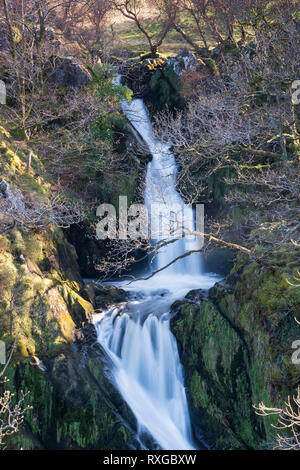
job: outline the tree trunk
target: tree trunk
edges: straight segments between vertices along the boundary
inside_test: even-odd
[[[200,48],[194,40],[188,35],[185,32],[179,25],[175,23],[174,26],[177,32],[184,38],[186,42],[192,46],[197,53],[200,53]]]
[[[29,151],[27,161],[27,171],[29,174],[31,167],[32,156],[32,152],[30,149]]]

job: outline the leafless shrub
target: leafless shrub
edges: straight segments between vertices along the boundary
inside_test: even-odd
[[[78,204],[72,204],[64,195],[59,193],[52,196],[49,201],[42,201],[32,200],[23,196],[19,190],[15,189],[14,191],[10,190],[5,196],[0,197],[0,233],[5,232],[15,227],[33,228],[40,229],[44,229],[51,224],[61,227],[69,227],[72,223],[77,223],[82,219],[83,215],[82,207]]]
[[[278,233],[276,237],[262,237],[261,242],[274,247],[283,242],[299,241],[299,180],[298,176],[299,134],[296,124],[296,111],[291,96],[291,83],[298,78],[296,71],[299,66],[299,56],[295,52],[299,45],[299,37],[295,20],[291,10],[283,11],[276,9],[276,21],[261,21],[255,26],[253,35],[256,46],[254,56],[243,51],[235,57],[223,55],[219,63],[219,73],[209,80],[200,76],[194,87],[194,91],[185,110],[175,113],[163,113],[157,117],[156,130],[158,137],[173,146],[179,165],[178,186],[186,200],[192,193],[195,201],[211,201],[212,197],[207,185],[208,181],[223,172],[222,180],[228,190],[223,198],[226,218],[230,208],[248,206],[244,214],[244,225],[248,232],[263,221],[270,224],[270,231],[276,225]],[[224,233],[228,228],[227,220],[218,220],[220,226],[224,226]]]
[[[24,407],[24,401],[27,394],[21,393],[21,397],[16,403],[14,398],[14,394],[8,390],[5,390],[1,396],[0,394],[0,449],[5,448],[5,439],[10,436],[18,432],[20,429],[24,420],[24,414],[30,407]]]
[[[18,432],[23,424],[25,413],[32,407],[24,405],[24,401],[28,393],[21,392],[19,399],[15,400],[14,394],[9,390],[5,390],[5,385],[8,381],[4,374],[12,358],[16,343],[16,341],[12,348],[8,361],[0,373],[0,451],[1,450],[5,449],[6,444],[5,442],[8,437]]]
[[[284,408],[274,408],[266,407],[264,403],[260,403],[255,409],[257,414],[264,417],[272,415],[278,416],[278,421],[277,425],[273,425],[274,428],[280,430],[276,437],[276,443],[274,446],[275,449],[284,450],[300,450],[300,387],[298,387],[297,394],[291,398],[289,395],[287,402],[284,404]],[[287,431],[283,434],[282,430]]]

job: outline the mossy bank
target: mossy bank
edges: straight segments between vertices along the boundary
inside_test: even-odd
[[[134,421],[127,407],[106,377],[100,349],[96,341],[94,330],[90,322],[95,309],[93,289],[85,287],[79,268],[77,254],[73,245],[67,240],[63,230],[50,224],[42,229],[16,226],[2,232],[0,236],[0,340],[5,343],[7,359],[13,348],[13,355],[4,375],[10,380],[0,386],[13,392],[15,402],[25,393],[24,407],[31,406],[24,414],[24,424],[19,432],[6,440],[5,445],[10,449],[126,449],[134,440]],[[36,200],[46,205],[51,197],[52,187],[48,180],[51,176],[47,173],[39,156],[33,153],[30,172],[27,168],[28,149],[24,143],[16,142],[4,128],[0,126],[0,139],[2,186],[1,200],[12,201],[16,194],[26,194],[27,201]],[[98,295],[98,305],[103,307],[105,303]]]
[[[284,244],[280,252],[269,252],[268,264],[263,265],[255,261],[251,261],[246,255],[239,255],[229,276],[209,290],[209,293],[198,291],[190,292],[182,303],[174,305],[174,310],[179,312],[172,318],[172,328],[178,342],[185,373],[185,383],[187,387],[194,428],[199,439],[205,439],[212,448],[223,449],[254,449],[265,448],[273,444],[276,431],[272,426],[276,421],[276,417],[269,417],[264,419],[256,414],[253,406],[263,402],[268,406],[281,407],[289,395],[293,394],[299,381],[300,366],[292,362],[292,343],[300,338],[300,326],[294,319],[300,319],[300,290],[292,282],[300,252],[299,248],[291,254]]]

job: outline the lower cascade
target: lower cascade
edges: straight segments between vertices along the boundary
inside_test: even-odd
[[[140,434],[144,431],[148,431],[163,449],[193,449],[192,438],[187,401],[183,383],[182,372],[175,339],[169,330],[169,319],[165,313],[158,318],[151,313],[143,322],[139,314],[133,319],[126,311],[119,317],[119,309],[114,309],[110,314],[105,316],[98,329],[98,339],[112,360],[115,369],[114,376],[117,387],[137,418]]]
[[[182,298],[192,289],[202,288],[207,289],[216,282],[218,276],[201,274],[201,254],[195,253],[185,258],[181,259],[148,280],[139,280],[121,287],[130,292],[130,300],[117,306],[113,305],[106,311],[94,317],[98,340],[112,364],[112,381],[132,411],[137,421],[137,436],[143,448],[150,445],[144,443],[143,436],[152,436],[154,448],[167,450],[189,450],[197,448],[193,440],[187,399],[184,384],[182,367],[180,361],[176,341],[170,329],[170,306],[176,300]],[[145,203],[147,207],[156,202],[164,200],[171,204],[185,208],[184,202],[176,190],[176,166],[175,159],[167,145],[160,142],[154,137],[148,113],[141,99],[135,99],[130,103],[123,103],[123,111],[149,147],[153,157],[147,167],[145,197]],[[155,260],[156,268],[161,268],[188,250],[195,249],[199,246],[196,236],[194,240],[184,238],[159,249]],[[190,224],[194,223],[190,212]]]

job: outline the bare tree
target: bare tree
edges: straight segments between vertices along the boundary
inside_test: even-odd
[[[8,381],[4,374],[12,358],[16,343],[16,340],[12,347],[8,360],[6,364],[0,373],[0,450],[5,449],[7,437],[8,438],[19,431],[23,423],[25,414],[31,407],[24,405],[24,401],[28,393],[21,392],[19,399],[15,400],[15,395],[9,390],[5,390],[5,385]]]
[[[254,407],[258,415],[265,417],[274,415],[278,417],[278,421],[277,425],[273,425],[274,428],[280,430],[276,437],[276,444],[274,444],[274,449],[285,450],[300,450],[300,387],[299,385],[296,396],[291,397],[289,395],[288,399],[283,408],[276,408],[268,407],[263,403],[258,404],[260,405]]]
[[[177,31],[189,45],[193,47],[197,52],[201,51],[197,41],[201,41],[208,52],[208,50],[210,37],[212,36],[217,42],[222,42],[223,39],[219,30],[219,26],[217,22],[216,13],[213,2],[209,0],[179,0],[178,5],[182,14],[177,16],[177,20],[174,26]],[[184,17],[186,14],[192,20],[192,25],[187,28],[181,24],[180,17]]]
[[[166,36],[172,27],[176,16],[176,6],[166,0],[161,1],[153,0],[144,1],[138,0],[114,0],[115,8],[126,18],[134,22],[138,28],[145,37],[149,45],[151,55],[155,57]],[[155,28],[159,27],[158,32],[152,32],[154,25]],[[147,8],[148,7],[150,11],[146,12]]]
[[[0,234],[17,227],[44,229],[51,224],[61,227],[69,227],[71,224],[80,222],[83,217],[83,211],[79,204],[72,204],[64,195],[59,193],[52,196],[49,201],[34,201],[24,197],[17,188],[13,192],[3,179],[0,185]]]

